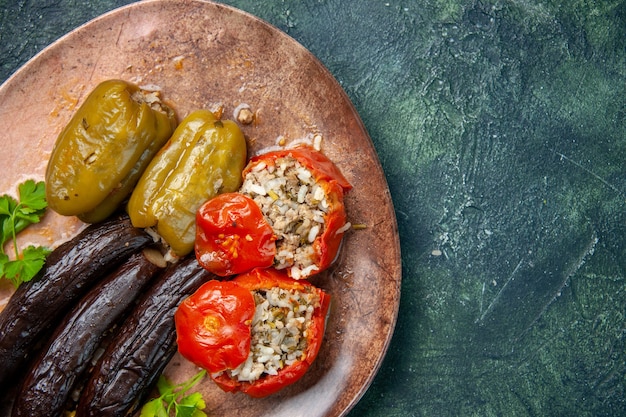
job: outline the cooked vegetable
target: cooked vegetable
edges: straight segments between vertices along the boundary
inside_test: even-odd
[[[152,161],[144,173],[132,194],[128,204],[128,212],[134,226],[143,228],[154,227],[176,256],[183,256],[193,251],[195,235],[195,211],[207,200],[222,192],[233,192],[241,185],[241,175],[247,155],[245,137],[235,122],[218,120],[212,112],[205,110],[197,110],[185,117],[168,142]]]
[[[159,379],[157,386],[160,396],[146,403],[142,408],[140,417],[166,417],[171,415],[170,411],[174,408],[175,416],[204,417],[208,416],[201,410],[205,409],[206,405],[200,393],[194,393],[187,395],[187,392],[203,379],[207,372],[203,370],[189,380],[180,384],[174,385],[162,375]]]
[[[171,135],[176,125],[176,119],[173,111],[161,101],[156,93],[141,90],[138,86],[121,80],[107,80],[96,86],[57,138],[46,170],[47,197],[50,208],[63,215],[77,215],[85,222],[98,222],[109,216],[130,193],[145,168],[155,154]]]
[[[134,301],[140,292],[158,271],[159,267],[150,261],[148,257],[140,252],[131,257],[104,280],[89,291],[62,321],[31,366],[14,402],[12,416],[44,417],[61,415],[66,402],[77,378],[87,367],[107,329],[116,322]]]
[[[0,278],[10,279],[16,288],[23,282],[30,281],[39,271],[43,266],[46,256],[51,252],[48,248],[30,245],[20,252],[16,239],[17,235],[31,224],[38,223],[45,213],[47,205],[45,197],[45,185],[43,181],[36,183],[32,180],[28,180],[18,186],[19,201],[8,195],[0,196]],[[11,239],[14,243],[14,258],[12,261],[4,250],[5,243]]]
[[[200,285],[215,276],[202,269],[193,256],[176,264],[170,265],[151,285],[140,299],[127,319],[122,323],[97,363],[89,380],[86,384],[77,407],[77,415],[99,417],[132,415],[140,406],[163,370],[176,351],[176,336],[173,317],[176,309],[182,300],[198,289]]]
[[[285,269],[293,279],[307,278],[327,268],[335,259],[344,233],[348,226],[344,204],[344,193],[352,188],[338,169],[326,156],[312,149],[302,147],[271,152],[251,158],[243,173],[243,183],[239,191],[254,201],[260,209],[266,221],[271,227],[275,241],[274,268]],[[198,259],[211,271],[229,270],[230,263],[239,266],[236,272],[241,272],[245,265],[237,260],[242,251],[227,252],[220,245],[230,246],[232,239],[225,241],[225,236],[238,235],[250,241],[246,243],[248,248],[263,248],[255,254],[248,254],[248,259],[257,260],[256,264],[250,262],[250,266],[264,267],[268,235],[255,233],[260,222],[245,220],[246,213],[242,209],[229,214],[238,227],[235,234],[226,223],[213,227],[211,218],[221,218],[220,204],[225,204],[223,200],[216,204],[211,203],[198,214],[205,220],[199,223],[197,250]],[[225,197],[234,201],[236,197]]]
[[[61,245],[48,256],[45,266],[34,279],[21,285],[12,296],[7,305],[0,313],[0,388],[11,382],[14,375],[32,354],[36,346],[80,297],[84,295],[98,280],[131,255],[152,242],[152,238],[143,231],[133,228],[127,216],[118,216],[97,225],[89,226],[73,239]]]
[[[224,193],[208,201],[199,208],[196,219],[197,229],[195,245],[195,250],[198,261],[203,267],[220,276],[232,275],[248,271],[256,267],[268,267],[273,264],[276,251],[275,237],[274,232],[265,219],[263,214],[255,202],[247,196],[237,193]]]
[[[254,315],[255,303],[251,292],[232,281],[211,281],[203,286],[190,297],[185,300],[178,309],[175,316],[178,348],[179,352],[190,361],[212,373],[219,372],[235,368],[245,361],[250,351],[250,323]]]
[[[228,282],[210,281],[202,286],[181,304],[175,315],[179,351],[184,357],[208,371],[216,383],[225,391],[240,391],[254,397],[263,397],[274,393],[300,379],[306,372],[316,357],[321,345],[330,298],[326,293],[306,281],[290,279],[283,271],[257,268]]]

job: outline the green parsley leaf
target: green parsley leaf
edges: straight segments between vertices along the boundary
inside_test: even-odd
[[[23,250],[21,258],[15,260],[9,261],[5,259],[3,270],[3,276],[8,279],[11,280],[15,287],[19,286],[21,282],[26,282],[31,280],[39,271],[43,267],[47,255],[51,252],[48,248],[42,247],[36,247],[32,245]]]
[[[159,397],[148,402],[143,406],[141,412],[140,417],[169,417],[163,401],[161,397]]]
[[[140,417],[171,417],[173,411],[175,417],[207,417],[206,413],[202,411],[207,407],[200,393],[193,393],[187,396],[187,392],[203,379],[207,372],[203,370],[187,381],[180,384],[175,385],[161,374],[157,384],[157,388],[161,396],[148,402],[142,407]]]
[[[207,415],[204,412],[200,411],[206,408],[206,404],[201,394],[196,392],[186,397],[182,398],[180,402],[177,407],[177,417],[203,417]]]
[[[48,248],[30,246],[21,253],[15,243],[17,234],[30,225],[39,222],[45,213],[47,206],[45,195],[45,183],[41,181],[28,180],[18,186],[19,201],[8,195],[0,196],[0,278],[5,278],[11,280],[16,288],[22,283],[31,280],[43,266],[46,257],[50,252]],[[11,261],[4,251],[4,244],[12,239],[14,243],[15,253],[15,259]]]
[[[36,183],[32,180],[28,180],[18,186],[20,201],[24,212],[33,213],[37,213],[40,218],[43,215],[47,205],[45,189],[45,183],[42,181]]]
[[[3,253],[0,253],[0,277],[4,277],[5,275],[5,266],[9,261],[9,256]]]
[[[6,242],[12,238],[15,230],[12,214],[15,210],[18,204],[18,202],[12,197],[8,195],[0,197],[0,252],[4,253],[3,247]]]

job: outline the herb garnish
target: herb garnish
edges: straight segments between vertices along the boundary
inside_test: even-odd
[[[187,391],[197,384],[207,373],[203,370],[187,381],[176,385],[175,385],[161,374],[157,386],[160,396],[146,403],[143,407],[141,411],[140,417],[170,417],[173,410],[176,417],[205,417],[208,415],[203,412],[206,406],[201,394],[197,392],[186,396]]]
[[[16,235],[30,225],[39,222],[43,216],[47,207],[45,196],[45,183],[41,181],[37,183],[33,180],[28,180],[18,186],[19,201],[8,195],[0,196],[0,278],[7,278],[17,287],[23,282],[30,281],[44,265],[45,259],[50,252],[48,248],[31,245],[24,249],[21,253],[16,243]],[[4,244],[10,240],[14,241],[15,259],[10,261],[8,254],[4,253]]]

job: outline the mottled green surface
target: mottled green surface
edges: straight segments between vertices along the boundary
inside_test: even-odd
[[[403,277],[400,316],[390,349],[376,380],[350,416],[574,416],[626,416],[626,1],[546,1],[484,2],[455,0],[415,1],[267,1],[241,0],[225,2],[261,17],[288,33],[310,50],[330,69],[352,99],[372,138],[386,173],[397,212],[403,256]],[[39,50],[75,26],[126,1],[79,2],[66,0],[31,2],[0,1],[0,51],[2,55],[0,79],[4,79]]]

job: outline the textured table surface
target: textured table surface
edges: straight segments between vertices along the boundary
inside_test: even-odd
[[[622,415],[626,414],[626,1],[522,2],[450,0],[430,1],[269,1],[241,0],[225,2],[268,21],[304,45],[331,71],[353,101],[376,147],[393,197],[402,246],[403,278],[399,317],[390,349],[374,382],[350,416],[451,416]],[[130,1],[0,1],[0,81],[4,80],[40,50],[80,24]]]

